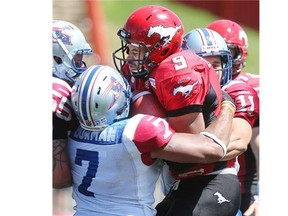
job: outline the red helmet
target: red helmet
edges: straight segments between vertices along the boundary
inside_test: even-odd
[[[120,29],[117,33],[122,42],[122,47],[113,53],[113,57],[116,68],[120,71],[118,66],[116,60],[120,61],[121,68],[126,61],[125,54],[127,51],[127,44],[131,44],[143,47],[148,51],[145,54],[144,59],[139,59],[137,60],[140,65],[137,72],[132,72],[132,76],[146,78],[157,65],[170,55],[176,52],[180,51],[184,29],[183,25],[179,17],[173,12],[165,7],[154,5],[150,5],[148,6],[144,6],[134,11],[128,18],[123,28]],[[122,51],[122,57],[117,56],[117,52]]]
[[[246,60],[248,53],[248,38],[245,32],[241,26],[235,22],[230,20],[225,19],[221,19],[213,22],[208,25],[207,27],[219,33],[225,40],[230,50],[235,48],[235,55],[231,56],[233,57],[233,76],[241,72],[242,68],[245,66]]]

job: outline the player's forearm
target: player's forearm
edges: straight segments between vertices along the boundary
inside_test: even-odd
[[[245,152],[249,143],[249,135],[243,134],[243,136],[241,137],[234,137],[236,136],[232,133],[230,142],[229,143],[227,150],[227,153],[226,157],[234,158]]]
[[[210,163],[215,162],[219,160],[224,156],[226,151],[222,146],[226,148],[225,144],[221,144],[217,138],[211,134],[199,134],[179,133],[175,133],[169,142],[163,148],[157,149],[151,153],[151,158],[159,158],[171,161],[182,163]]]
[[[234,117],[232,125],[232,129],[231,136],[227,150],[227,154],[226,155],[222,160],[223,161],[232,159],[238,156],[243,153],[247,150],[247,147],[251,139],[252,133],[252,129],[248,122],[245,119],[241,118]]]
[[[225,143],[226,145],[227,146],[230,140],[232,128],[232,124],[233,120],[234,112],[229,106],[222,106],[221,111],[219,115],[205,130],[206,131],[213,134]]]
[[[66,147],[67,143],[67,139],[57,139],[53,140],[53,188],[59,189],[71,186],[72,184],[72,180],[70,164],[68,156]]]

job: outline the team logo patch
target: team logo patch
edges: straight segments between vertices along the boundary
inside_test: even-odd
[[[155,33],[159,34],[160,35],[160,39],[165,38],[164,41],[165,41],[164,45],[169,44],[172,40],[175,34],[181,27],[181,25],[174,27],[165,27],[162,25],[158,25],[160,26],[151,26],[148,32],[148,37],[150,37]]]
[[[111,77],[111,89],[113,93],[114,99],[113,97],[113,102],[110,106],[110,108],[113,107],[113,106],[118,99],[120,98],[121,94],[121,93],[126,91],[124,87],[122,86],[120,82],[119,82],[113,77]]]
[[[186,98],[190,95],[195,85],[196,86],[198,83],[198,81],[193,84],[182,86],[182,85],[178,87],[174,88],[173,93],[174,97],[177,93],[180,93],[178,92],[182,93],[182,95]]]
[[[224,197],[223,196],[221,193],[217,192],[215,192],[214,195],[215,196],[219,197],[217,198],[218,202],[218,204],[222,204],[224,202],[228,202],[229,204],[230,200],[228,200]]]
[[[60,39],[64,44],[68,45],[72,45],[71,39],[71,35],[70,32],[72,29],[72,27],[68,26],[63,27],[65,28],[55,27],[53,29],[53,34],[54,38]]]

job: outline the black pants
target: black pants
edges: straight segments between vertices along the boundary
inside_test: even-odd
[[[172,189],[162,202],[161,202],[156,206],[157,216],[235,216],[240,207],[241,199],[240,183],[236,175],[228,174],[221,174],[219,175],[213,175],[199,176],[189,179],[180,181],[178,188]]]
[[[253,181],[251,185],[250,186],[250,190],[249,190],[244,193],[242,193],[241,198],[241,206],[240,208],[243,213],[246,211],[255,200],[254,199],[254,195],[259,195],[258,187],[257,185],[257,181]]]

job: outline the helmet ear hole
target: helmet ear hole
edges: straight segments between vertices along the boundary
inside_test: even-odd
[[[120,115],[124,112],[127,107],[127,105],[125,105],[118,110],[116,112],[117,115]]]
[[[52,45],[53,55],[52,59],[53,63],[53,75],[70,83],[73,84],[78,76],[88,68],[83,60],[83,57],[93,54],[92,49],[85,39],[84,35],[78,27],[69,22],[61,20],[53,20],[52,31]]]
[[[53,56],[54,59],[57,64],[62,64],[63,62],[61,58],[57,56]]]
[[[77,79],[73,87],[74,89],[80,86],[78,91],[75,90],[71,92],[71,99],[73,108],[82,128],[93,131],[102,130],[108,126],[121,119],[126,118],[129,114],[131,92],[130,87],[127,82],[116,69],[109,66],[97,65],[91,66],[84,72]]]

